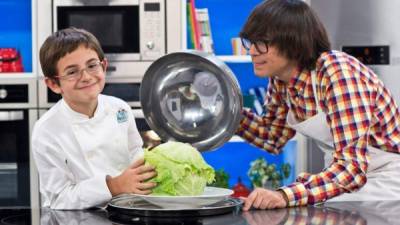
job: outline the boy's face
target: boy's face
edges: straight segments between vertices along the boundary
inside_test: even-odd
[[[257,48],[253,44],[249,51],[252,59],[254,72],[257,76],[262,77],[279,77],[285,73],[291,67],[293,63],[285,57],[280,54],[277,48],[273,46],[269,46],[267,53],[262,53],[258,52]]]
[[[76,106],[80,107],[85,106],[92,106],[93,104],[97,105],[97,98],[103,89],[105,84],[105,69],[107,65],[107,61],[100,62],[97,53],[93,50],[82,45],[72,52],[64,56],[58,61],[57,66],[59,84],[51,80],[46,80],[47,85],[55,92],[61,94],[63,98],[71,107]],[[95,66],[102,66],[97,71]],[[70,76],[74,74],[79,74],[76,76]]]

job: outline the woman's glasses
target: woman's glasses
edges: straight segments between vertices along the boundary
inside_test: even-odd
[[[241,41],[244,48],[248,51],[249,51],[252,45],[254,45],[258,53],[259,52],[260,54],[264,54],[268,52],[268,49],[269,41],[263,40],[265,41],[250,41],[250,40],[245,38],[241,38]]]
[[[54,77],[56,78],[64,80],[73,81],[80,80],[84,71],[93,76],[100,74],[102,71],[103,73],[103,61],[94,61],[87,64],[87,66],[85,68],[81,69],[74,67],[71,68],[66,70],[62,75],[56,76]]]

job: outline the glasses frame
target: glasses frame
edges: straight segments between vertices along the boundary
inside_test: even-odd
[[[241,38],[242,46],[248,51],[250,51],[251,46],[254,45],[258,53],[263,54],[268,53],[269,49],[270,40],[264,40],[252,41],[246,38]],[[264,45],[265,47],[265,51],[264,48],[260,48],[260,45]]]
[[[93,76],[97,75],[101,72],[100,71],[95,74],[88,72],[89,66],[92,66],[94,62],[89,63],[91,64],[85,66],[85,67],[81,69],[80,68],[77,76],[74,76],[66,74],[62,75],[57,75],[53,77],[60,80],[75,81],[79,80],[82,78],[83,74],[84,71],[90,75]],[[97,60],[96,63],[99,67],[100,66],[104,73],[104,60]]]

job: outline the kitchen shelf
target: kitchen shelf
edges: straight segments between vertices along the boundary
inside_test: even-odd
[[[234,137],[233,135],[229,141],[230,142],[244,142],[244,141],[240,136],[234,135]]]
[[[245,142],[245,140],[241,138],[241,137],[237,135],[233,135],[229,141],[230,142]],[[294,137],[289,140],[290,141],[299,141],[301,137],[302,138],[304,138],[300,135],[298,134],[297,133]]]
[[[5,72],[3,73],[4,72],[0,73],[0,79],[11,79],[9,78],[15,79],[13,78],[21,79],[32,78],[36,78],[36,76],[33,72],[29,72],[13,73],[9,73]]]
[[[230,63],[250,63],[251,61],[251,57],[248,55],[219,55],[218,58],[225,62]]]

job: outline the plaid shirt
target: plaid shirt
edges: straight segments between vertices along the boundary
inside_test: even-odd
[[[334,142],[333,161],[331,165],[318,174],[301,173],[294,184],[279,188],[286,193],[290,206],[312,204],[326,200],[344,193],[352,192],[358,190],[367,182],[366,174],[370,158],[366,145],[374,146],[384,151],[400,153],[400,115],[397,105],[389,92],[373,71],[353,57],[339,51],[330,51],[322,54],[317,61],[316,68],[316,88],[318,103],[325,114]],[[266,113],[262,118],[248,111],[243,111],[244,117],[237,133],[249,142],[272,153],[276,154],[280,152],[287,141],[295,135],[295,131],[287,126],[286,117],[290,108],[298,121],[303,121],[317,114],[317,109],[313,91],[310,71],[304,70],[297,76],[293,78],[287,83],[271,78],[269,84],[265,101]]]

